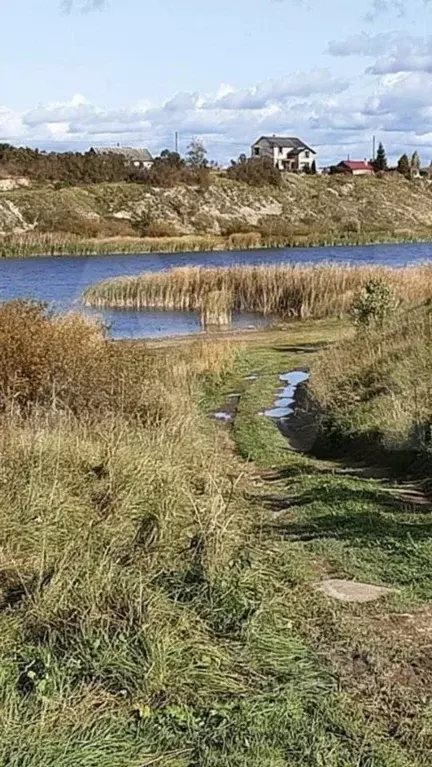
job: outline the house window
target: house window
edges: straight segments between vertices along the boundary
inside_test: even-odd
[[[310,153],[309,151],[305,151],[305,157],[308,158],[310,157]]]
[[[254,154],[255,156],[259,156],[260,152],[260,151],[259,147],[255,147],[254,150]]]

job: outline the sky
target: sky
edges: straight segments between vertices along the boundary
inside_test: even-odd
[[[209,158],[224,164],[244,151],[250,153],[250,145],[263,134],[298,136],[318,151],[318,165],[327,165],[345,158],[362,159],[371,157],[373,135],[383,142],[392,163],[404,152],[419,151],[424,166],[432,160],[432,0],[217,0],[30,0],[15,0],[2,9],[2,43],[0,47],[0,141],[46,149],[85,150],[92,146],[146,146],[155,154],[165,148],[174,148],[174,134],[178,131],[182,153],[195,135],[205,142]]]

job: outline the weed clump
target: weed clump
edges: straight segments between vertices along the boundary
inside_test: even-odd
[[[373,327],[381,329],[388,323],[396,311],[398,304],[394,291],[387,281],[379,278],[372,278],[364,284],[361,290],[354,299],[351,311],[352,320],[356,328],[360,330],[365,330]]]

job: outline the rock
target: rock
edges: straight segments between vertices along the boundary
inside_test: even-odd
[[[15,177],[11,178],[0,179],[0,191],[11,191],[18,188],[23,187],[30,187],[30,179],[23,177]]]
[[[314,584],[316,589],[325,595],[344,602],[363,603],[374,601],[394,591],[393,589],[386,587],[367,584],[359,582],[340,579],[330,579]]]

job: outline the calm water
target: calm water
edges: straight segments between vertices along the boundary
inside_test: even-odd
[[[80,298],[86,287],[107,278],[123,275],[135,275],[145,271],[159,271],[187,265],[224,267],[234,264],[251,264],[312,263],[325,262],[359,264],[377,264],[401,267],[407,264],[420,263],[432,260],[432,243],[348,247],[302,248],[295,249],[239,252],[195,253],[152,255],[69,257],[47,257],[27,259],[0,259],[0,301],[15,298],[32,298],[49,302],[59,311],[66,311],[72,308],[81,309]],[[169,312],[149,310],[144,312],[128,311],[87,312],[100,316],[110,324],[112,337],[117,338],[152,337],[201,332],[199,315],[187,312]],[[262,318],[245,314],[233,318],[233,327],[257,326],[263,323]]]

